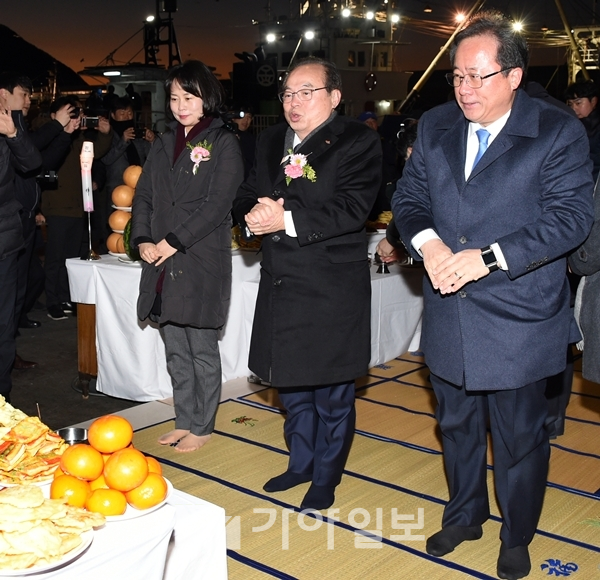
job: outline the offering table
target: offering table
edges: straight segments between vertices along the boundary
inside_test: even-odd
[[[27,574],[25,579],[97,580],[135,578],[147,580],[227,580],[226,534],[225,527],[226,518],[224,509],[208,502],[174,489],[166,504],[157,510],[137,518],[116,522],[108,522],[105,526],[94,531],[94,538],[88,549],[72,561],[47,572]],[[3,576],[0,570],[0,578],[14,578],[14,573],[10,576]]]
[[[136,307],[141,267],[120,262],[116,257],[107,255],[96,261],[67,260],[72,301],[86,305],[96,305],[95,331],[80,333],[79,349],[90,349],[91,338],[95,337],[95,349],[98,359],[97,390],[112,396],[139,401],[150,401],[172,397],[171,383],[166,368],[164,345],[156,324],[137,320]],[[423,270],[419,268],[403,268],[395,264],[390,266],[390,274],[376,274],[377,266],[371,266],[372,290],[372,341],[371,366],[384,363],[409,350],[417,350],[419,345],[422,304],[421,285]],[[221,354],[223,382],[250,374],[247,361],[260,267],[260,256],[253,252],[236,250],[232,252],[233,268],[231,300],[227,322],[223,329],[219,345]],[[79,325],[94,319],[89,316],[78,321]]]

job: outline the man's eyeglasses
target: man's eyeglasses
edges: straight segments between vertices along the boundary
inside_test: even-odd
[[[310,89],[302,89],[295,92],[286,91],[279,93],[278,97],[282,103],[290,103],[293,99],[294,95],[296,95],[300,101],[308,101],[312,100],[313,92],[326,89],[328,87],[320,87],[322,88]]]
[[[464,79],[468,86],[474,89],[482,88],[483,80],[513,69],[515,67],[509,67],[483,76],[476,74],[471,74],[461,75],[453,73],[447,73],[445,76],[447,81],[452,87],[456,88],[460,87]]]

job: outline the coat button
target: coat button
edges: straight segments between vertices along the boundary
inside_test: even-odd
[[[274,279],[273,285],[276,286],[280,286],[282,281],[280,280],[282,279],[276,279],[275,281]]]
[[[175,206],[175,202],[172,202],[172,206]]]
[[[460,291],[458,292],[460,293],[458,293],[461,298],[466,298],[467,296],[467,292],[462,290]]]
[[[461,236],[459,239],[459,242],[462,244],[466,244],[467,242],[467,238],[465,236]]]
[[[275,234],[275,235],[272,236],[272,241],[277,242],[281,240],[280,236]]]

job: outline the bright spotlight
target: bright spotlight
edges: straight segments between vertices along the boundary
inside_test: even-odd
[[[351,10],[348,8],[344,8],[341,13],[343,17],[350,17],[351,13]]]
[[[314,39],[315,35],[314,31],[313,31],[310,30],[305,32],[304,36],[307,40],[311,40]]]
[[[374,13],[372,11],[368,11],[366,14],[366,18],[370,20],[374,18]]]
[[[269,33],[266,35],[266,39],[268,43],[271,43],[275,41],[276,39],[276,35],[273,33]]]
[[[513,25],[513,29],[517,32],[521,32],[523,29],[523,24],[520,22],[514,22]]]
[[[397,14],[393,14],[391,17],[392,24],[393,23],[398,23],[400,20],[400,16]]]
[[[464,21],[466,17],[465,14],[461,13],[458,13],[455,17],[455,21],[458,23],[460,23]]]
[[[153,22],[155,20],[155,16],[151,15],[146,18],[146,22]]]

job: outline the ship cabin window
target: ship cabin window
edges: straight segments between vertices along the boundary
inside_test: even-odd
[[[348,51],[348,59],[347,61],[348,67],[355,67],[356,63],[356,52],[354,51]]]
[[[365,61],[366,63],[365,56],[365,52],[363,51],[359,51],[357,54],[357,66],[360,67],[365,67]]]

